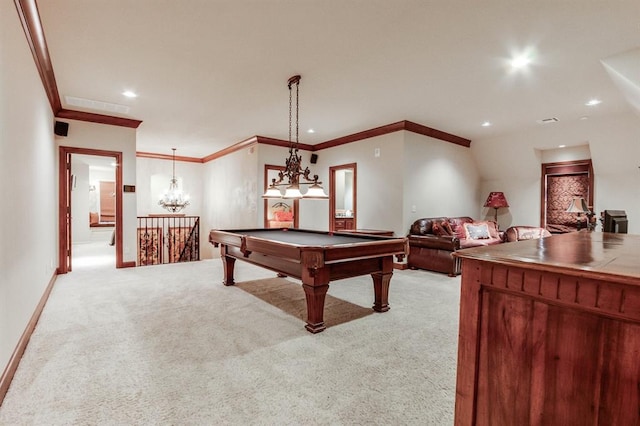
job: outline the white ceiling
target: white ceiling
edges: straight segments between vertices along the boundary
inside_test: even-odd
[[[144,121],[138,129],[138,151],[171,154],[171,147],[177,147],[177,155],[203,157],[255,135],[288,139],[288,77],[300,73],[300,142],[314,144],[405,119],[475,141],[536,126],[536,121],[554,116],[563,122],[629,111],[640,87],[640,0],[464,0],[182,0],[40,0],[38,6],[64,109],[83,109],[65,104],[65,96],[129,106],[129,114],[105,113]],[[529,50],[534,60],[527,71],[514,73],[507,64],[511,56]],[[127,99],[121,93],[128,89],[139,93],[139,98]],[[584,103],[593,97],[603,100],[599,106],[587,107]],[[480,126],[485,120],[494,123],[490,128]],[[601,60],[615,58],[605,67]],[[609,75],[622,75],[616,83]]]

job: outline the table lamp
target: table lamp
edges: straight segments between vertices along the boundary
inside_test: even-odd
[[[574,197],[571,202],[566,212],[571,213],[577,213],[577,230],[581,230],[581,226],[580,215],[584,213],[587,215],[587,229],[590,229],[590,216],[594,214],[590,211],[586,201],[583,197]]]
[[[503,192],[490,192],[490,193],[483,207],[491,207],[495,209],[495,213],[494,220],[497,224],[497,213],[499,208],[504,207],[510,207],[505,197]]]

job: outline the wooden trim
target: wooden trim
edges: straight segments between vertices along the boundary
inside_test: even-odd
[[[206,163],[222,157],[237,151],[254,145],[258,143],[256,138],[258,137],[254,136],[243,141],[239,142],[224,149],[216,152],[208,156],[202,158],[202,162]]]
[[[118,268],[123,268],[136,267],[136,262],[134,261],[130,261],[126,262],[122,262],[120,267]]]
[[[61,109],[55,113],[57,118],[68,119],[72,119],[80,121],[90,122],[102,124],[112,125],[131,128],[138,128],[143,121],[131,119],[99,114],[65,109]]]
[[[224,149],[202,158],[200,162],[206,163],[217,159],[242,149],[250,147],[257,144],[262,144],[289,148],[290,142],[278,139],[259,136],[254,136],[230,146]],[[314,147],[313,145],[303,144],[297,144],[299,149],[313,151]]]
[[[55,114],[62,109],[54,73],[45,37],[36,2],[35,0],[14,0],[15,5],[29,46],[31,50],[35,63],[37,69],[40,75],[44,89],[50,102],[51,108]]]
[[[313,151],[317,151],[362,140],[403,130],[408,131],[463,146],[470,148],[471,140],[457,136],[435,129],[412,122],[404,120],[402,121],[386,125],[345,136],[328,141],[315,145]]]
[[[404,120],[402,121],[378,127],[328,141],[315,145],[297,143],[298,149],[312,152],[330,148],[403,130],[408,131],[470,148],[471,140],[467,139],[435,129],[412,122]],[[215,160],[242,149],[258,144],[270,145],[288,148],[291,145],[289,141],[261,136],[256,135],[200,159],[192,157],[176,157],[176,160],[204,163]],[[137,157],[161,159],[167,159],[172,158],[168,155],[150,153],[148,152],[136,152]]]
[[[136,152],[136,157],[141,158],[146,158],[166,160],[173,160],[173,156],[169,154],[159,154],[147,152]],[[175,160],[185,162],[202,163],[204,162],[202,158],[191,157],[181,156],[175,156]]]
[[[58,172],[59,194],[58,213],[59,225],[58,248],[58,253],[59,257],[57,271],[58,269],[58,274],[64,274],[68,272],[68,268],[67,255],[68,247],[67,243],[69,236],[67,233],[67,201],[68,187],[69,183],[67,177],[67,152],[60,147],[59,150],[59,159]]]
[[[315,150],[317,151],[342,145],[358,141],[399,131],[404,130],[404,121],[394,123],[367,130],[353,134],[341,137],[315,145]]]
[[[41,314],[48,300],[49,296],[58,276],[54,273],[49,282],[36,308],[13,353],[0,378],[0,406],[2,404],[21,359],[25,351],[31,336],[37,324]]]
[[[122,152],[95,149],[60,146],[59,151],[60,158],[59,159],[59,262],[58,269],[61,274],[67,273],[69,270],[66,260],[66,254],[70,247],[70,239],[67,233],[66,197],[68,182],[66,178],[66,160],[67,154],[78,154],[114,157],[117,165],[115,172],[116,197],[115,230],[116,268],[123,268],[128,266],[123,261],[123,175],[122,166],[123,156]]]
[[[432,128],[408,121],[404,121],[405,126],[404,130],[419,134],[437,139],[466,147],[470,147],[471,143],[471,140],[464,138]]]
[[[255,136],[258,144],[262,144],[283,147],[288,148],[292,145],[289,141],[261,136]],[[316,149],[314,145],[305,144],[301,143],[297,143],[296,145],[298,149],[302,150],[311,151],[315,151]]]

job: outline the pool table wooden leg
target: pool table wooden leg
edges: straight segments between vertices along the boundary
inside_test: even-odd
[[[315,334],[323,331],[326,327],[324,323],[323,316],[325,297],[329,287],[328,284],[316,286],[305,284],[302,285],[305,292],[307,305],[307,323],[305,327],[308,331]]]
[[[226,286],[230,286],[235,284],[234,277],[234,268],[236,259],[230,256],[227,256],[223,254],[221,258],[223,262],[224,277],[223,284]]]
[[[382,259],[383,267],[381,272],[377,272],[372,274],[375,297],[373,309],[378,312],[385,312],[390,309],[388,302],[389,285],[393,272],[393,257],[389,256],[390,257]]]

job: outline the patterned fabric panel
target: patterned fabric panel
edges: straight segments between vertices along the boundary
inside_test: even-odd
[[[548,176],[547,181],[547,224],[555,224],[576,227],[577,219],[577,214],[566,212],[574,197],[583,197],[588,200],[588,195],[589,183],[587,174],[580,174],[576,175],[570,175]]]

